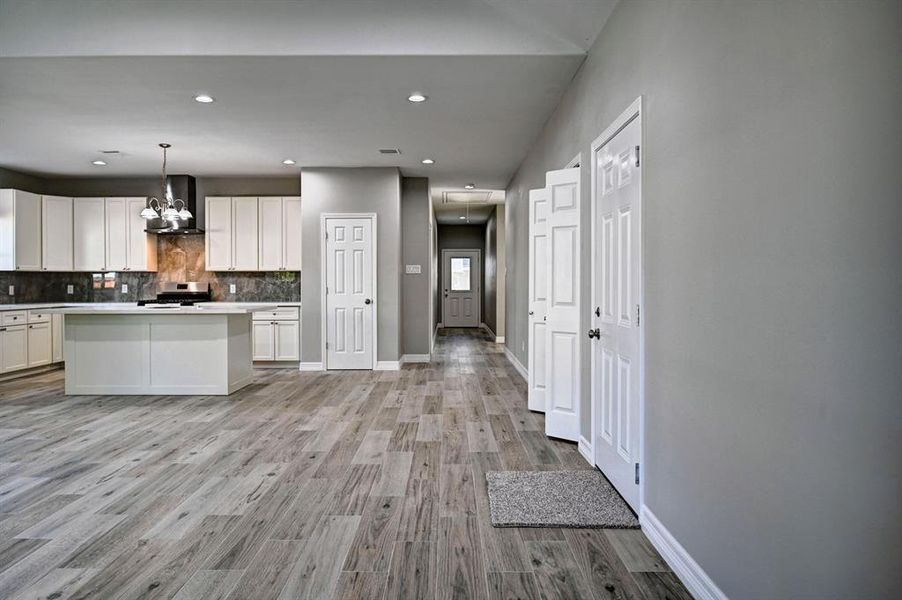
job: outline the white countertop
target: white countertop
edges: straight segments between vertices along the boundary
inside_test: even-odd
[[[95,313],[112,314],[150,314],[154,313],[193,314],[237,314],[270,309],[277,306],[301,306],[301,302],[210,302],[200,303],[192,307],[185,307],[177,306],[178,310],[171,308],[160,309],[140,307],[135,303],[85,303],[58,302],[52,303],[0,304],[0,311],[37,310],[45,310],[49,313],[74,314],[91,314]]]

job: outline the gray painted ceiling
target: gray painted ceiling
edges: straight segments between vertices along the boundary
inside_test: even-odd
[[[469,181],[481,188],[503,188],[556,104],[616,1],[612,0],[463,0],[459,2],[384,0],[275,2],[123,0],[112,4],[95,0],[68,0],[64,3],[2,0],[0,12],[0,166],[51,176],[145,176],[159,172],[159,142],[172,143],[169,171],[205,176],[293,176],[304,166],[399,166],[405,175],[429,177],[433,187],[458,189]],[[102,169],[89,164],[103,150],[120,150]],[[415,106],[405,99],[412,90],[427,93],[430,101]],[[191,99],[198,93],[210,93],[217,101],[204,106]],[[401,148],[401,156],[382,156],[378,148]],[[293,168],[280,164],[287,157],[298,162]],[[419,162],[428,156],[437,163],[426,167]]]

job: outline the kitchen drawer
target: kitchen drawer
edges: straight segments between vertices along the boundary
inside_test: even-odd
[[[28,323],[39,323],[50,322],[51,318],[51,315],[45,312],[38,310],[30,310],[28,312],[27,319]]]
[[[269,321],[278,320],[299,320],[299,308],[297,307],[283,306],[285,307],[275,307],[271,310],[267,310],[254,312],[252,317],[254,321],[265,320]]]
[[[0,324],[5,325],[10,325],[25,324],[27,320],[27,315],[26,311],[7,311],[0,313],[3,317],[0,317]]]

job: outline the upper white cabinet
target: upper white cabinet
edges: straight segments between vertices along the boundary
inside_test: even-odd
[[[104,227],[100,226],[105,222],[105,198],[76,198],[73,203],[74,271],[103,271],[106,266],[106,247]]]
[[[106,270],[115,271],[157,271],[156,235],[145,233],[146,221],[140,216],[140,212],[146,205],[146,200],[142,198],[128,198],[117,197],[104,199],[106,216],[105,224]]]
[[[206,197],[206,269],[212,271],[301,271],[301,197]]]
[[[38,271],[42,269],[41,244],[42,234],[41,213],[42,203],[39,195],[17,190],[3,189],[0,193],[0,270],[7,271],[17,270],[26,271]]]
[[[73,271],[73,198],[56,196],[42,196],[42,270],[49,271]]]
[[[297,197],[260,197],[258,207],[259,267],[260,271],[276,271],[280,270],[301,271],[301,237],[300,233],[301,223],[301,199]]]

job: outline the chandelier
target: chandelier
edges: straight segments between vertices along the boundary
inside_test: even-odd
[[[172,146],[167,143],[160,143],[163,153],[161,184],[161,199],[153,196],[147,198],[147,206],[140,212],[141,217],[148,220],[161,219],[171,223],[174,228],[178,227],[178,221],[185,221],[193,218],[192,214],[188,209],[186,203],[181,199],[173,198],[171,188],[167,182],[166,168],[167,162],[167,149]]]

